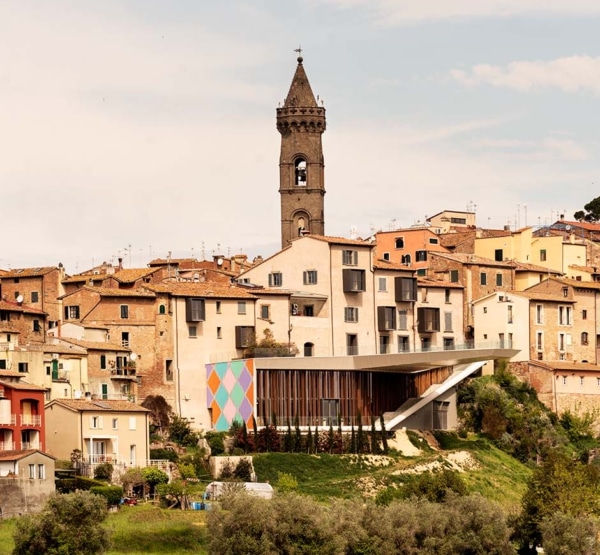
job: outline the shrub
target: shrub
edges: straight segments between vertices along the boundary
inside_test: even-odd
[[[111,481],[114,468],[111,463],[106,462],[97,465],[94,469],[94,478],[98,480],[106,481],[110,482]]]
[[[157,449],[150,449],[150,459],[157,460],[167,460],[171,462],[175,463],[179,460],[179,456],[177,452],[171,449],[159,448]]]
[[[223,454],[225,450],[224,443],[224,433],[220,432],[206,432],[204,436],[210,448],[211,452],[211,456],[217,456]]]
[[[68,478],[56,480],[56,490],[60,493],[69,493],[78,490],[87,491],[91,489],[91,487],[98,486],[102,487],[106,485],[105,482],[80,476],[75,477],[77,478]]]
[[[90,489],[90,492],[99,495],[103,496],[106,500],[109,506],[119,505],[123,497],[123,488],[120,486],[95,486]]]
[[[298,482],[296,478],[291,474],[283,472],[278,472],[278,478],[276,483],[276,487],[278,491],[283,493],[297,490],[298,486]]]
[[[239,460],[233,472],[233,476],[235,479],[247,482],[251,481],[252,477],[252,462],[248,459],[244,458]]]
[[[540,525],[543,546],[545,555],[593,555],[600,552],[600,543],[598,539],[600,528],[596,519],[587,516],[577,517],[557,512],[543,520]]]

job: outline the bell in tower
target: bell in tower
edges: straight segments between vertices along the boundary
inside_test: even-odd
[[[280,167],[281,231],[282,248],[288,245],[291,240],[307,234],[324,235],[324,197],[325,193],[324,180],[324,162],[322,144],[322,135],[326,127],[325,108],[318,105],[305,72],[301,55],[297,60],[298,64],[287,96],[283,106],[277,109],[277,128],[281,136]]]

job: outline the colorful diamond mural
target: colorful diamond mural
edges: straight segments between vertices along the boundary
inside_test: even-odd
[[[254,395],[254,368],[253,359],[245,359],[206,365],[208,393],[207,398],[207,406],[212,412],[213,427],[218,431],[227,431],[234,421],[245,422],[247,426],[251,428],[255,402]]]

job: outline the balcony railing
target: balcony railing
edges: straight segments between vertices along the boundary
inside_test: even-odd
[[[21,449],[24,450],[28,450],[35,449],[42,450],[42,443],[40,442],[33,441],[31,442],[21,442]]]
[[[15,449],[15,445],[14,442],[8,441],[4,442],[3,440],[1,443],[0,441],[0,451],[4,451],[13,450]]]
[[[123,367],[119,367],[111,370],[111,378],[122,378],[126,377],[135,378],[136,376],[136,368],[131,366],[127,366]]]
[[[91,397],[95,400],[116,400],[129,401],[135,403],[136,401],[136,396],[129,393],[116,393],[112,394],[105,394],[99,395],[95,397]]]
[[[11,414],[9,415],[0,415],[0,426],[15,426],[16,424],[16,416],[15,414]]]
[[[20,415],[20,425],[23,426],[30,426],[37,427],[41,426],[41,416],[39,415]]]

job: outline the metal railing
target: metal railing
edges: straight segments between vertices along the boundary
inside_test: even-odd
[[[43,443],[34,441],[32,442],[21,442],[21,448],[22,450],[26,450],[35,449],[42,450],[42,444]]]
[[[0,451],[4,451],[13,450],[15,449],[15,445],[14,442],[10,441],[4,442],[5,441],[0,441]]]
[[[135,377],[136,375],[136,368],[134,367],[124,366],[126,367],[118,367],[114,369],[111,370],[111,377],[117,377],[121,376],[126,377]]]
[[[20,415],[20,425],[23,426],[32,426],[36,427],[41,426],[41,416],[39,415]]]
[[[16,416],[15,414],[11,414],[9,415],[0,415],[0,426],[15,426],[16,424]]]

